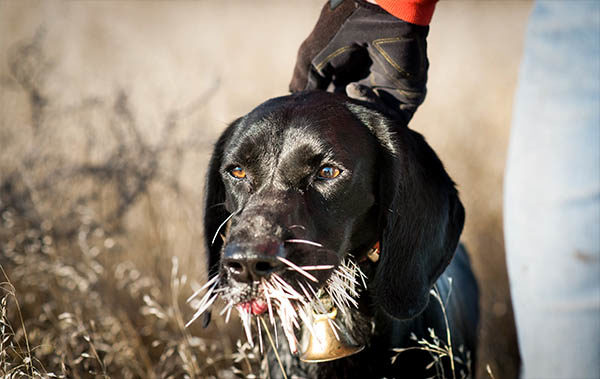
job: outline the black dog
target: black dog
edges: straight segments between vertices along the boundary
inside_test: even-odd
[[[288,292],[308,295],[325,286],[334,269],[344,260],[354,262],[366,276],[366,289],[360,289],[356,307],[350,306],[337,320],[355,343],[366,345],[365,349],[355,355],[323,363],[303,363],[281,331],[278,351],[288,376],[327,378],[431,377],[445,372],[445,377],[472,372],[469,361],[474,361],[478,315],[478,289],[465,252],[458,244],[464,221],[464,210],[454,186],[439,160],[422,136],[374,107],[339,95],[317,91],[300,93],[270,100],[230,125],[217,141],[209,166],[206,189],[205,232],[209,266],[222,296],[232,307],[248,311],[248,315],[266,313],[265,282],[275,275],[292,287]],[[454,365],[444,353],[432,352],[422,339],[442,348],[452,346]],[[272,350],[269,354],[269,370],[272,377],[282,376],[281,371]],[[312,280],[289,264],[299,267],[318,266],[324,269],[312,271]],[[366,258],[375,246],[380,246],[379,260]],[[400,353],[392,364],[393,348],[414,348]],[[446,314],[437,300],[430,300],[432,287],[436,289]]]

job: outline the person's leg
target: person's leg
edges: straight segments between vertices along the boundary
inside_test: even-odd
[[[515,102],[505,181],[504,220],[507,260],[519,340],[523,363],[522,378],[600,378],[600,1],[566,1],[560,2],[540,1],[535,6],[529,22]]]

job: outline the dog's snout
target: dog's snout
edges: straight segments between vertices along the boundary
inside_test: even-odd
[[[223,266],[233,279],[239,282],[250,282],[259,281],[263,278],[267,277],[272,273],[278,271],[282,268],[283,264],[276,256],[277,248],[273,246],[263,247],[262,249],[258,248],[251,248],[234,245],[226,248],[223,260]]]

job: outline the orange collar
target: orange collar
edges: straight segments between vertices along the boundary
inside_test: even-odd
[[[367,259],[367,258],[373,262],[377,262],[379,260],[380,256],[380,243],[378,240],[373,247],[368,251],[365,258],[363,258],[363,261]]]

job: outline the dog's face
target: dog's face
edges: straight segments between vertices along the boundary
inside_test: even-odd
[[[225,145],[219,169],[220,178],[225,188],[225,210],[232,214],[221,261],[222,268],[231,281],[251,287],[272,272],[279,272],[284,278],[301,275],[291,270],[283,270],[285,265],[276,257],[282,257],[300,266],[326,264],[336,264],[349,253],[356,254],[364,253],[377,240],[376,177],[377,142],[367,129],[348,113],[332,107],[326,107],[320,112],[308,112],[307,108],[279,99],[258,109],[239,122]],[[313,272],[322,278],[327,271]]]
[[[323,286],[343,259],[359,262],[376,242],[381,243],[381,258],[369,283],[373,304],[392,316],[403,319],[414,317],[426,306],[429,288],[448,264],[456,247],[464,219],[464,212],[453,185],[436,156],[420,136],[381,113],[340,96],[322,92],[308,92],[270,100],[230,125],[216,144],[209,167],[206,190],[205,233],[211,273],[218,274],[223,297],[233,306],[242,307],[255,314],[266,313],[270,282],[273,286],[282,281],[291,287],[287,292],[288,296],[306,295]]]

